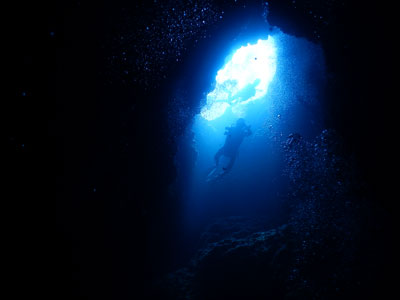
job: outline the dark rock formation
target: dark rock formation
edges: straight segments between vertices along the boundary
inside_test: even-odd
[[[261,299],[268,295],[274,295],[275,299],[280,297],[285,289],[285,283],[289,273],[289,260],[293,257],[290,236],[290,230],[284,225],[276,229],[254,231],[252,219],[242,220],[241,228],[227,236],[222,233],[220,239],[216,238],[220,229],[224,231],[225,227],[237,227],[237,218],[229,218],[220,220],[213,224],[205,234],[207,238],[188,267],[169,275],[159,292],[160,299]]]
[[[278,228],[271,228],[265,220],[240,217],[221,218],[210,225],[201,238],[198,251],[188,266],[168,275],[166,279],[158,283],[152,297],[156,299],[344,299],[372,295],[374,283],[379,269],[369,258],[384,255],[379,246],[371,250],[364,249],[365,245],[372,242],[368,236],[371,227],[366,226],[365,212],[372,209],[363,198],[361,182],[357,177],[352,166],[342,150],[340,137],[333,130],[325,130],[312,141],[308,141],[297,134],[291,134],[282,146],[287,156],[286,173],[292,184],[286,201],[290,207],[290,218]]]

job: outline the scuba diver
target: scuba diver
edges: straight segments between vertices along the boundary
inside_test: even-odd
[[[240,117],[237,121],[235,126],[227,127],[224,134],[227,136],[224,144],[217,152],[214,157],[215,163],[215,167],[208,176],[209,178],[208,182],[212,177],[216,178],[224,175],[229,172],[232,168],[237,156],[238,150],[244,138],[251,135],[250,126],[246,125],[244,119]],[[227,158],[227,164],[224,166],[220,166],[220,160],[221,156]],[[219,167],[222,170],[216,174],[215,173]]]

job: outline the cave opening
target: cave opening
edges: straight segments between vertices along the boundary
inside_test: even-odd
[[[295,132],[311,139],[321,132],[323,125],[321,106],[324,97],[325,77],[325,64],[323,51],[321,47],[303,38],[299,38],[286,34],[276,28],[265,33],[263,38],[254,39],[251,35],[242,36],[236,46],[226,57],[199,102],[199,110],[186,129],[178,144],[178,151],[175,157],[175,163],[178,174],[176,184],[180,192],[183,215],[183,226],[186,232],[185,236],[193,236],[193,232],[201,232],[205,226],[217,218],[234,216],[261,217],[275,226],[284,222],[287,216],[284,198],[288,191],[288,181],[284,173],[284,155],[282,151],[282,144],[289,134]],[[251,131],[251,135],[243,139],[238,148],[232,168],[222,176],[216,175],[215,154],[224,146],[227,128],[233,128],[238,119],[243,119]],[[229,158],[222,156],[221,165],[228,163]]]

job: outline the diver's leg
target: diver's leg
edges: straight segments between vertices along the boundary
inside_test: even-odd
[[[224,147],[220,148],[217,152],[214,157],[215,163],[217,165],[219,164],[219,160],[220,158],[223,154],[224,148],[222,148]]]
[[[230,157],[229,164],[224,168],[223,168],[225,173],[229,172],[232,168],[236,159],[236,155],[234,155]]]

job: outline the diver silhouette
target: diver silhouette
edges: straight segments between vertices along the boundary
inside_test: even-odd
[[[217,152],[214,157],[217,169],[221,155],[229,159],[227,166],[222,167],[223,173],[222,175],[225,174],[231,170],[233,166],[237,156],[238,150],[244,138],[251,135],[250,126],[246,125],[244,119],[240,117],[237,121],[235,126],[227,127],[224,134],[227,136],[224,144]]]

